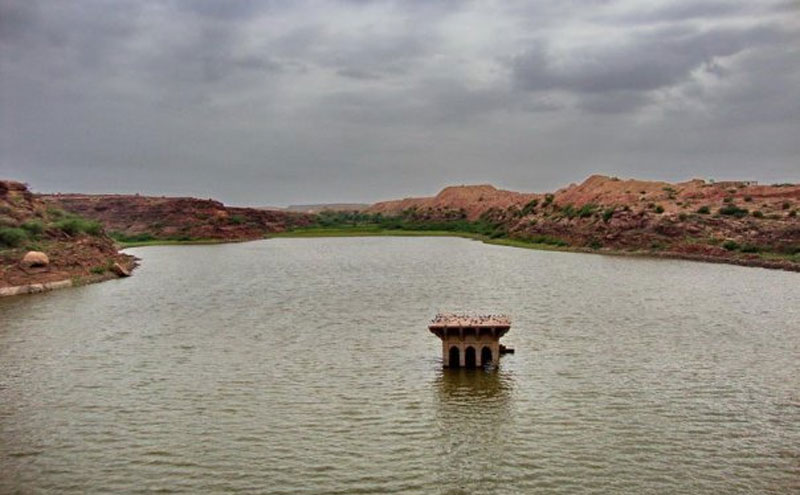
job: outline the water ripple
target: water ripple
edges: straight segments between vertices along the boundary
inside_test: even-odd
[[[353,238],[349,239],[283,239],[232,245],[146,248],[134,251],[144,262],[133,278],[39,296],[0,301],[0,493],[229,493],[234,492],[283,494],[432,493],[451,495],[493,493],[792,493],[800,487],[800,322],[796,274],[717,265],[518,250],[447,238]],[[517,350],[492,371],[441,370],[440,344],[424,327],[430,316],[441,311],[509,312],[515,321],[507,339]]]

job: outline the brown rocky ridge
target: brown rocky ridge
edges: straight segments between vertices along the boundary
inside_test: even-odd
[[[495,228],[496,237],[598,252],[635,253],[796,270],[800,270],[800,184],[759,185],[751,181],[712,182],[699,179],[677,183],[646,181],[594,175],[582,183],[570,185],[551,194],[529,194],[498,190],[488,185],[448,187],[434,197],[414,198],[377,203],[366,211],[389,216],[400,216],[419,222],[437,222],[459,219],[483,222]]]
[[[307,214],[275,210],[226,206],[219,201],[186,197],[160,197],[131,195],[47,194],[38,196],[46,203],[76,214],[99,221],[114,238],[125,241],[170,240],[203,240],[236,241],[258,239],[270,233],[281,232],[289,228],[311,225],[314,216]]]
[[[116,243],[107,236],[99,223],[85,220],[48,205],[30,192],[25,184],[0,179],[0,295],[12,295],[22,293],[37,292],[53,288],[114,278],[128,274],[135,266],[135,257],[118,252]]]

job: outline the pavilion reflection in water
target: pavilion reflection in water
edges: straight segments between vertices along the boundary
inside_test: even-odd
[[[435,425],[437,450],[436,463],[434,467],[441,494],[502,493],[509,476],[508,468],[514,464],[509,458],[507,444],[513,437],[516,421],[514,414],[514,378],[512,373],[501,369],[483,370],[456,368],[443,368],[432,382],[436,405]]]

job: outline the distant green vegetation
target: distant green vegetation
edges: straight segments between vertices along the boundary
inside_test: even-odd
[[[377,230],[434,231],[458,232],[482,235],[492,238],[504,237],[506,233],[503,223],[492,219],[490,214],[486,214],[476,221],[466,220],[466,212],[456,210],[443,212],[438,216],[412,209],[397,216],[385,216],[379,213],[375,214],[359,212],[344,212],[326,211],[319,214],[314,227],[321,228],[369,228]]]
[[[147,242],[155,240],[154,236],[149,233],[143,233],[131,235],[127,235],[120,232],[113,231],[109,232],[109,236],[113,239],[119,242],[124,243],[136,243]]]
[[[701,206],[697,211],[698,214],[710,214],[710,210],[709,206]]]
[[[512,239],[506,228],[506,222],[503,215],[517,217],[521,214],[529,213],[538,206],[538,201],[532,200],[522,210],[506,211],[491,208],[476,220],[468,220],[464,210],[440,210],[436,211],[409,209],[396,216],[358,212],[340,212],[328,211],[318,214],[315,224],[310,227],[294,229],[271,237],[359,236],[381,235],[416,236],[444,236],[451,235],[483,240],[494,244],[563,247],[569,244],[563,240],[547,236],[532,236],[516,235]]]

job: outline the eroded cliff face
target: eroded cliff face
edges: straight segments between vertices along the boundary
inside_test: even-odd
[[[114,237],[133,240],[160,239],[190,240],[197,239],[229,240],[233,241],[263,238],[266,234],[283,231],[289,228],[306,226],[312,223],[313,216],[308,214],[262,209],[229,207],[216,200],[179,197],[154,197],[135,195],[99,195],[61,194],[57,195],[42,195],[41,199],[47,203],[102,223]]]
[[[709,182],[699,180],[677,183],[631,180],[595,175],[580,184],[569,186],[549,194],[525,194],[498,190],[490,186],[464,186],[447,188],[433,198],[412,198],[375,204],[369,211],[386,215],[405,215],[421,221],[444,221],[456,218],[478,220],[496,225],[498,234],[514,239],[566,245],[596,250],[639,251],[680,255],[712,260],[750,261],[767,259],[768,263],[750,263],[787,268],[800,267],[800,184],[761,185],[745,182]],[[775,254],[775,260],[768,260],[770,254]]]
[[[48,205],[38,199],[22,182],[0,181],[0,289],[0,293],[11,293],[8,288],[19,286],[49,284],[55,282],[85,283],[119,276],[134,268],[135,260],[132,256],[119,253],[115,242],[107,236],[101,225],[73,215]],[[39,255],[27,258],[46,260],[32,265],[24,261],[25,255],[32,251],[44,254],[45,259]]]

